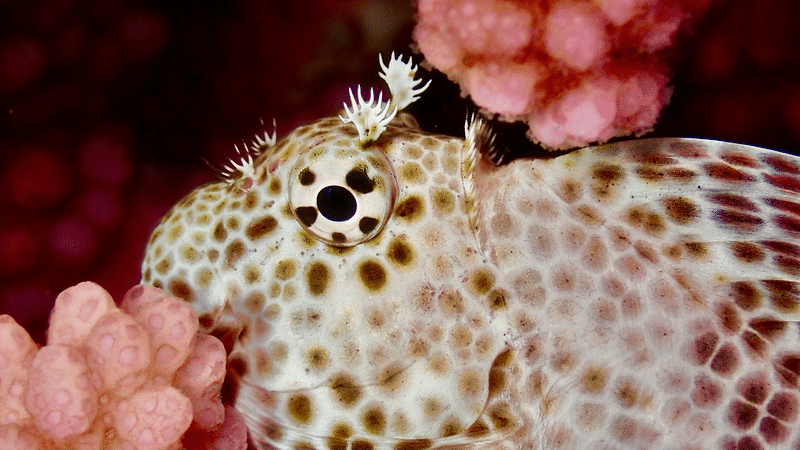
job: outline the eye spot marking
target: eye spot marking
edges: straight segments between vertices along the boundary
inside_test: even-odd
[[[318,296],[324,294],[329,284],[331,276],[330,270],[324,262],[317,261],[310,264],[308,270],[307,268],[306,276],[308,287],[312,295]]]
[[[340,244],[346,242],[346,237],[343,233],[337,232],[335,232],[331,234],[331,238],[334,243]]]
[[[308,186],[314,183],[316,176],[309,168],[305,168],[300,171],[298,178],[299,183],[304,186]]]
[[[313,225],[317,218],[317,208],[310,206],[303,206],[295,209],[295,214],[297,217],[305,226],[310,227]]]
[[[387,275],[385,269],[377,260],[369,259],[360,264],[358,268],[359,277],[362,283],[369,291],[376,292],[381,290],[386,285],[387,279]]]
[[[356,168],[349,171],[346,176],[345,179],[347,186],[359,193],[364,194],[372,192],[375,186],[375,181],[370,179],[363,168]]]
[[[362,233],[367,234],[371,233],[379,224],[381,222],[377,218],[369,217],[363,217],[359,222],[359,229]]]

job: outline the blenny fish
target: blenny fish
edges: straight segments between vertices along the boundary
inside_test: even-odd
[[[392,98],[364,98],[359,87],[342,115],[299,127],[277,143],[275,133],[260,137],[224,170],[224,179],[200,187],[174,206],[152,233],[143,264],[143,280],[192,303],[205,331],[229,337],[229,366],[238,383],[235,407],[245,415],[253,445],[260,449],[690,449],[800,448],[800,158],[750,146],[698,139],[641,139],[582,149],[553,158],[516,160],[496,166],[491,130],[477,117],[467,118],[464,139],[423,132],[403,109],[426,89],[416,77],[416,66],[392,55],[388,65],[379,61]]]

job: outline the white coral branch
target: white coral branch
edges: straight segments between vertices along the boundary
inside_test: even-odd
[[[422,87],[417,86],[423,81],[420,79],[414,79],[417,70],[417,66],[413,64],[411,58],[406,62],[402,62],[402,54],[396,58],[393,51],[388,66],[383,62],[381,54],[379,57],[379,61],[381,68],[380,76],[387,84],[390,90],[392,98],[390,103],[401,110],[418,99],[420,94],[428,88],[431,82],[431,79]]]
[[[357,102],[351,88],[349,91],[351,100],[351,106],[344,105],[346,116],[339,116],[344,123],[351,122],[355,125],[359,135],[359,139],[362,145],[376,141],[381,134],[386,128],[386,126],[395,116],[398,110],[396,106],[390,111],[390,102],[383,103],[382,98],[382,93],[380,93],[376,103],[374,100],[374,93],[371,88],[368,102],[364,100],[361,93],[360,84],[357,89],[358,95],[358,100]]]

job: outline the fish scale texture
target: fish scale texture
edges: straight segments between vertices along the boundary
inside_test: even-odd
[[[478,132],[466,140],[424,133],[401,113],[373,144],[359,145],[356,128],[333,117],[299,128],[257,157],[251,173],[202,186],[176,205],[153,232],[143,266],[143,280],[186,300],[199,312],[201,328],[222,337],[231,350],[228,363],[238,376],[237,408],[243,413],[256,448],[377,449],[482,448],[786,448],[798,445],[800,346],[797,322],[800,311],[800,160],[754,147],[691,139],[652,139],[595,147],[549,159],[521,160],[496,168],[475,152],[488,140]],[[356,204],[352,217],[327,218],[332,197]]]

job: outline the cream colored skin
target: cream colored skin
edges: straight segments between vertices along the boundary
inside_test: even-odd
[[[169,211],[152,235],[143,266],[143,280],[192,302],[205,329],[229,338],[231,368],[240,376],[236,406],[244,415],[257,448],[377,449],[390,448],[724,448],[730,444],[791,447],[800,440],[798,375],[800,362],[798,241],[800,214],[798,158],[756,148],[701,140],[644,140],[586,149],[548,160],[520,160],[497,168],[480,156],[486,133],[476,122],[465,139],[427,134],[401,112],[373,142],[363,142],[353,125],[332,117],[297,129],[227,179],[200,187]],[[357,201],[354,219],[327,222],[320,211],[312,227],[298,207],[313,205],[321,188],[334,185],[346,187]],[[374,183],[365,195],[346,176],[355,167]],[[356,224],[367,215],[380,223],[363,233]],[[330,243],[338,229],[347,237]]]

